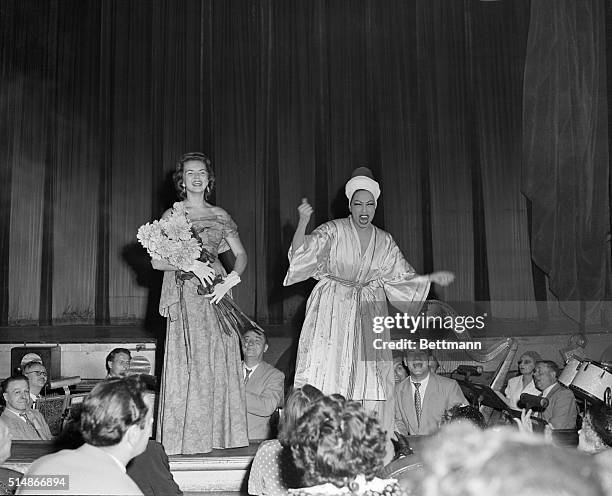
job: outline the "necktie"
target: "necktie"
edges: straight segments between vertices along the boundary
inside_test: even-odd
[[[244,383],[245,385],[248,381],[251,373],[252,373],[252,369],[246,368],[245,369],[245,374]]]
[[[420,390],[421,383],[416,383],[416,381],[413,385],[415,389],[414,395],[415,413],[416,411],[417,423],[418,427],[420,427],[420,423],[422,411],[422,401],[421,397]]]
[[[27,417],[26,413],[22,413],[18,414],[24,419],[27,424],[33,428],[37,435],[39,439],[43,439],[42,438],[38,430],[32,421]]]

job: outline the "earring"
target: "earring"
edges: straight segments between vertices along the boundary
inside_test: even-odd
[[[181,188],[182,188],[182,192],[184,193],[186,192],[186,188],[185,183],[182,183]]]

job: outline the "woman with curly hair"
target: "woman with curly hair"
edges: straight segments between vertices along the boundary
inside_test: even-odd
[[[163,260],[152,259],[153,268],[165,271],[160,302],[160,313],[167,318],[167,330],[160,396],[157,439],[164,445],[168,454],[192,454],[209,452],[214,449],[248,446],[245,396],[240,351],[240,331],[253,324],[236,306],[231,299],[230,289],[238,283],[247,263],[247,255],[241,242],[236,224],[225,210],[209,202],[215,183],[214,171],[210,159],[202,153],[187,153],[178,159],[173,178],[180,201],[163,214],[163,218],[178,214],[183,215],[190,221],[192,233],[199,241],[201,252],[199,260],[182,270]],[[217,255],[231,250],[235,257],[234,269],[227,275]]]
[[[364,409],[359,402],[325,396],[315,403],[298,422],[291,435],[290,442],[295,465],[302,473],[303,488],[288,491],[294,495],[304,496],[318,494],[332,495],[349,494],[374,496],[379,495],[396,495],[402,493],[395,479],[380,479],[375,476],[383,468],[385,453],[386,437],[375,416]]]
[[[320,399],[323,395],[321,391],[306,383],[303,387],[294,389],[288,397],[280,419],[278,438],[273,440],[264,441],[259,447],[251,467],[248,485],[248,493],[254,495],[283,496],[288,494],[288,488],[298,488],[301,479],[293,463],[291,452],[290,437],[295,428],[298,421],[316,400]]]

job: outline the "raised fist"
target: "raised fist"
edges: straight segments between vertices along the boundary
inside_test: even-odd
[[[308,202],[307,198],[302,198],[302,202],[298,207],[299,218],[300,222],[308,222],[314,211],[312,207]]]

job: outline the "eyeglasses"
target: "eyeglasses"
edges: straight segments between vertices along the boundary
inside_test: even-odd
[[[29,371],[31,372],[27,372],[26,375],[35,374],[38,376],[42,376],[47,377],[48,375],[49,374],[45,371]]]

